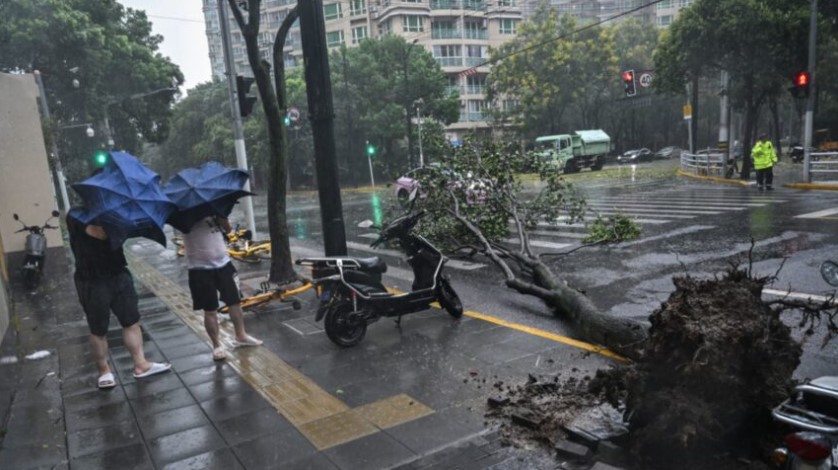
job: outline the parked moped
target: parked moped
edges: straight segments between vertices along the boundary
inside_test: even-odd
[[[54,210],[51,214],[50,218],[46,220],[42,226],[28,226],[20,220],[18,214],[13,214],[13,218],[20,223],[23,227],[14,233],[28,231],[25,242],[25,248],[23,264],[20,269],[23,277],[24,284],[27,289],[34,289],[39,285],[43,272],[45,262],[47,242],[44,232],[45,229],[57,229],[57,226],[52,226],[48,223],[51,219],[59,216],[59,212]]]
[[[426,213],[422,211],[397,218],[380,230],[379,237],[370,246],[375,247],[390,241],[397,241],[400,248],[405,253],[414,273],[414,281],[410,292],[395,294],[387,291],[380,280],[388,267],[379,257],[361,258],[343,256],[299,259],[296,264],[310,267],[320,300],[315,320],[324,319],[324,328],[329,339],[339,346],[348,347],[358,344],[365,336],[368,324],[376,321],[383,317],[397,317],[397,324],[402,315],[427,310],[435,300],[455,319],[463,315],[462,303],[442,270],[447,260],[439,250],[423,237],[413,232],[416,225]]]
[[[775,420],[788,424],[799,431],[786,435],[784,441],[785,445],[774,450],[772,457],[779,468],[786,470],[828,470],[837,468],[838,458],[838,376],[823,376],[795,387],[793,395],[774,409],[772,413]],[[820,271],[824,280],[831,285],[838,287],[838,263],[828,260],[821,264]]]

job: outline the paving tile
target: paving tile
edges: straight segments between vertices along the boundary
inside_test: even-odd
[[[110,470],[114,469],[125,470],[147,470],[154,467],[145,446],[143,443],[138,443],[114,449],[110,449],[98,454],[92,454],[76,459],[71,459],[69,467],[73,470]]]
[[[282,470],[338,470],[338,467],[333,464],[329,459],[322,454],[318,453],[287,462],[282,463]]]
[[[363,418],[381,429],[389,428],[433,413],[432,409],[405,394],[401,394],[383,399],[355,409],[352,411],[357,415]]]
[[[177,375],[173,373],[165,373],[157,376],[149,377],[149,380],[139,380],[129,384],[124,384],[125,395],[130,399],[135,399],[152,395],[159,393],[184,387],[183,383]]]
[[[316,449],[299,433],[295,430],[268,435],[234,446],[233,451],[245,467],[249,469],[285,469],[285,463],[291,461],[315,455]]]
[[[211,351],[207,347],[204,353],[190,355],[174,359],[170,361],[175,371],[179,373],[184,373],[199,369],[215,363],[212,358]]]
[[[131,400],[131,403],[137,416],[145,416],[190,405],[195,404],[195,400],[186,388],[182,388],[175,389],[141,397]]]
[[[220,449],[226,446],[223,440],[216,430],[210,425],[194,428],[149,440],[148,446],[153,460],[158,467],[166,464]]]
[[[406,446],[415,453],[421,455],[446,446],[469,437],[471,433],[467,427],[439,414],[432,414],[395,426],[384,431]]]
[[[228,448],[221,449],[201,454],[181,460],[170,463],[163,467],[164,470],[234,470],[243,469],[234,453]]]
[[[269,407],[250,413],[244,414],[220,421],[215,422],[215,425],[227,443],[232,446],[261,437],[268,434],[274,434],[282,432],[296,431],[293,426],[274,409]]]
[[[85,429],[104,427],[110,425],[115,425],[127,421],[133,420],[133,413],[127,401],[123,401],[96,408],[90,408],[74,411],[66,411],[65,417],[67,432],[73,432]]]
[[[193,428],[207,425],[209,422],[204,412],[197,404],[193,404],[152,414],[137,417],[138,424],[143,433],[144,438],[148,440]]]
[[[67,411],[73,411],[82,410],[86,408],[97,408],[106,405],[126,401],[127,399],[126,395],[122,388],[117,386],[111,389],[103,390],[96,388],[89,389],[85,392],[64,398],[64,406]]]
[[[300,432],[319,450],[323,450],[376,433],[378,430],[374,425],[351,410],[330,415],[317,420],[305,423],[299,426]]]
[[[141,436],[135,422],[128,421],[114,426],[109,426],[98,428],[85,429],[67,434],[67,439],[69,454],[72,458],[77,458],[88,454],[99,453],[108,450],[124,447],[134,443],[141,442]]]
[[[260,395],[255,390],[216,398],[200,402],[200,405],[212,421],[222,421],[243,414],[269,407],[269,403]]]
[[[189,389],[197,401],[200,402],[233,394],[253,391],[253,387],[249,384],[239,377],[230,377],[228,378],[206,382],[189,386]]]
[[[66,460],[66,450],[63,446],[51,445],[45,446],[43,442],[37,442],[37,443],[8,448],[4,447],[0,449],[0,460],[4,468],[19,470],[25,470],[40,467],[49,467],[60,464]]]
[[[166,356],[170,361],[180,358],[197,355],[202,355],[206,360],[206,356],[211,355],[212,350],[207,343],[199,342],[194,342],[190,344],[181,345],[175,348],[170,348],[165,350]]]
[[[362,438],[327,450],[323,452],[337,467],[344,470],[389,468],[414,458],[416,454],[387,434],[379,432]]]
[[[184,372],[176,368],[183,382],[188,385],[192,385],[215,380],[223,379],[231,377],[240,377],[230,366],[223,362],[205,364],[204,366]]]

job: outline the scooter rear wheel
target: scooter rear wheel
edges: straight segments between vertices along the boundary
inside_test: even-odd
[[[40,272],[36,269],[28,269],[23,269],[23,276],[24,284],[27,289],[35,289],[38,285],[40,281]]]
[[[437,294],[440,305],[454,318],[460,318],[463,314],[463,307],[459,297],[452,287],[447,279],[441,278],[439,281],[439,285],[437,290]]]
[[[332,306],[327,312],[324,319],[324,325],[325,331],[329,339],[338,346],[345,347],[349,347],[357,345],[364,337],[367,329],[367,325],[364,319],[352,314],[352,305],[347,302],[341,302]]]

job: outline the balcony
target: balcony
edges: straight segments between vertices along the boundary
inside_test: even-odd
[[[469,122],[486,121],[487,119],[483,112],[460,112],[460,116],[459,121],[462,122]]]
[[[459,95],[462,94],[462,89],[460,86],[456,85],[450,85],[446,87],[446,95],[450,95],[455,93]]]
[[[463,57],[435,57],[435,59],[441,67],[463,67]]]
[[[460,9],[460,2],[457,0],[431,0],[430,7],[431,5],[431,9]]]
[[[474,67],[479,66],[485,63],[487,59],[486,59],[479,57],[465,57],[464,60],[464,65],[467,67]]]
[[[462,38],[462,32],[458,29],[441,28],[437,28],[432,30],[432,39],[443,39]]]
[[[466,10],[486,10],[486,2],[482,0],[463,0],[462,4],[462,8]]]
[[[475,30],[473,29],[465,29],[463,38],[467,39],[471,39],[488,40],[488,32],[484,29]]]
[[[465,94],[480,95],[484,95],[484,94],[486,90],[486,86],[484,85],[466,85],[464,90]]]

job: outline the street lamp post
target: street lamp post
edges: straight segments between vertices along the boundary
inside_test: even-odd
[[[61,195],[63,209],[66,213],[70,209],[66,183],[60,158],[58,152],[58,148],[54,136],[51,140],[52,144],[51,152],[54,164],[55,172],[55,179],[57,179]],[[46,120],[50,120],[50,113],[43,82],[40,72],[36,69],[33,73],[35,77],[37,85],[39,89],[40,101],[43,115]]]
[[[424,103],[421,98],[416,101],[416,112],[418,131],[419,157],[419,164],[420,168],[424,168],[424,161],[422,141],[422,118],[420,113],[421,107]]]
[[[404,91],[406,126],[407,131],[409,164],[408,167],[412,166],[414,160],[412,130],[412,123],[411,102],[409,94],[409,81],[408,77],[409,69],[409,59],[412,49],[418,42],[418,38],[415,38],[408,46],[403,56]]]
[[[109,107],[125,100],[130,100],[139,99],[160,93],[167,92],[177,92],[176,80],[173,76],[173,86],[158,89],[147,92],[133,94],[123,99],[112,99],[106,103],[104,110],[104,122],[106,134],[108,150],[113,150],[115,143],[113,137],[113,131],[109,121]]]

